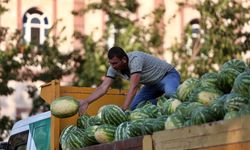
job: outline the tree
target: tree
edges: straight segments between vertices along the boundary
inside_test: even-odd
[[[56,36],[52,36],[48,35],[48,37],[44,43],[40,45],[27,44],[23,41],[23,37],[22,32],[18,30],[14,33],[8,36],[8,27],[0,27],[0,42],[6,46],[2,49],[0,49],[0,95],[8,95],[12,94],[15,89],[9,87],[8,82],[12,80],[25,82],[26,81],[34,82],[35,81],[41,81],[48,82],[54,79],[60,79],[66,75],[72,74],[73,68],[74,68],[75,56],[80,54],[76,51],[65,54],[61,54],[58,48],[60,44],[64,39],[60,34]],[[49,105],[44,102],[39,95],[35,86],[28,85],[26,90],[29,94],[33,101],[33,107],[30,115],[49,110]],[[8,117],[4,116],[0,119],[0,123],[1,139],[6,138],[6,132],[12,127],[14,120],[12,120]],[[0,4],[0,16],[8,10]],[[64,28],[62,29],[61,34],[63,32]],[[16,118],[17,120],[22,118]],[[50,29],[53,30],[53,27]]]
[[[107,50],[109,47],[108,39],[113,36],[114,44],[123,48],[128,52],[134,50],[139,50],[160,55],[164,51],[162,50],[164,30],[159,32],[159,26],[162,25],[161,20],[165,11],[165,9],[161,6],[143,18],[152,17],[152,21],[148,26],[144,26],[139,18],[133,19],[131,17],[133,14],[134,16],[139,5],[135,0],[115,1],[111,2],[107,0],[102,0],[101,2],[93,3],[89,4],[86,8],[73,12],[74,15],[82,15],[87,12],[91,10],[103,10],[108,17],[108,19],[106,22],[106,28],[104,32],[105,34],[98,41],[94,41],[92,36],[83,35],[78,32],[75,33],[75,37],[80,40],[83,46],[83,50],[85,54],[80,60],[85,63],[78,62],[79,67],[76,71],[77,75],[78,73],[79,81],[76,85],[81,86],[90,86],[94,83],[98,83],[101,81],[101,77],[105,74],[108,65],[106,60]],[[114,88],[124,88],[124,82],[120,80],[114,82]]]
[[[192,38],[192,31],[190,26],[187,26],[185,33],[184,40],[182,44],[178,43],[171,48],[174,56],[174,63],[178,66],[182,76],[183,81],[184,80],[189,77],[197,77],[205,73],[205,72],[216,71],[220,66],[222,64],[228,60],[235,58],[240,59],[245,52],[250,49],[250,33],[245,31],[246,25],[249,27],[250,13],[249,15],[250,6],[245,5],[242,1],[241,3],[236,0],[220,0],[216,1],[204,0],[194,5],[195,8],[200,12],[201,16],[200,21],[199,19],[200,25],[201,33],[198,38]],[[184,5],[184,3],[180,3],[180,6]]]

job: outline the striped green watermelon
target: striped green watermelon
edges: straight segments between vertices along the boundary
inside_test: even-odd
[[[177,93],[178,99],[180,99],[182,101],[187,101],[188,99],[189,94],[195,89],[199,87],[200,86],[200,82],[199,79],[194,78],[190,78],[186,80],[177,88],[177,90],[176,95]]]
[[[216,120],[220,120],[223,119],[226,112],[226,110],[224,108],[224,104],[227,98],[227,95],[229,94],[224,94],[226,95],[223,95],[215,99],[210,106],[210,108],[214,113],[216,115],[214,115],[216,118]]]
[[[109,124],[104,124],[99,126],[98,126],[95,133],[95,139],[100,143],[106,143],[111,142],[115,139],[115,135],[116,129],[117,127],[113,125]]]
[[[108,105],[105,105],[101,107],[99,111],[101,115],[101,121],[105,124],[109,124],[117,126],[123,122],[127,121],[127,117],[125,113],[120,107],[116,105],[111,105],[112,104]]]
[[[128,134],[127,129],[130,123],[131,122],[124,122],[120,124],[117,128],[115,134],[115,141],[125,140],[129,138],[130,138]]]
[[[245,105],[240,108],[239,112],[241,116],[248,115],[250,115],[250,103],[249,103]]]
[[[153,121],[150,123],[153,123],[153,132],[160,131],[165,129],[165,123],[167,119],[167,116],[162,116],[158,118],[154,118],[150,119]]]
[[[167,119],[165,123],[165,129],[170,129],[179,128],[183,127],[185,120],[186,119],[182,116],[176,113],[174,113],[170,115]]]
[[[70,145],[71,149],[72,150],[76,150],[87,146],[84,140],[85,140],[85,133],[81,130],[78,127],[78,130],[74,130],[69,133],[68,138],[66,142]]]
[[[103,123],[100,117],[98,116],[90,116],[88,120],[87,121],[87,127],[98,125],[104,124]]]
[[[88,124],[87,126],[88,120],[90,117],[88,114],[84,114],[80,116],[77,120],[77,127],[84,129],[87,128]]]
[[[191,113],[189,115],[189,111],[188,106],[191,102],[184,102],[179,105],[178,106],[176,109],[175,113],[176,113],[183,116],[185,119],[189,119],[191,116],[190,117]],[[201,103],[200,105],[202,105]]]
[[[61,118],[65,118],[70,117],[76,114],[78,111],[80,104],[79,106],[79,101],[74,98],[70,96],[65,96],[57,98],[55,100],[54,99],[50,105],[50,109],[52,114],[56,117]]]
[[[152,104],[148,104],[141,108],[137,108],[130,113],[130,120],[135,120],[149,118],[156,118],[158,115],[159,111],[158,107]]]
[[[70,126],[65,127],[61,133],[60,136],[60,142],[62,150],[72,150],[81,148],[87,146],[84,140],[85,139],[85,135],[84,131],[79,128],[78,127],[74,125],[70,125]]]
[[[154,106],[151,102],[151,104],[148,104],[142,107],[144,108],[141,108],[148,112],[149,116],[152,118],[156,118],[159,114],[159,109],[155,104]]]
[[[95,126],[90,126],[85,129],[85,138],[84,136],[85,139],[84,140],[87,146],[94,145],[94,144],[98,144],[98,142],[95,138],[95,133],[98,127],[97,125],[93,125]]]
[[[166,98],[165,95],[162,96],[158,97],[157,100],[157,107],[160,109],[162,109],[163,105],[164,102],[168,100],[167,96]]]
[[[139,103],[138,104],[136,107],[137,108],[141,108],[145,106],[145,105],[152,104],[151,101],[142,101]]]
[[[148,118],[146,119],[132,120],[128,126],[127,129],[127,133],[129,137],[142,136],[140,135],[152,134],[153,132],[153,124],[155,124],[151,121],[152,120]]]
[[[225,93],[230,93],[232,89],[234,82],[234,81],[236,78],[240,73],[238,70],[232,68],[228,68],[220,71],[218,76],[219,82],[219,88]]]
[[[240,113],[237,111],[230,111],[232,112],[227,112],[224,117],[224,120],[228,120],[240,117]]]
[[[237,111],[243,106],[248,103],[249,103],[249,102],[248,98],[236,93],[230,93],[229,95],[228,93],[226,100],[224,104],[224,109],[228,112],[233,111]]]
[[[65,127],[60,134],[60,143],[62,150],[67,150],[71,149],[71,146],[70,146],[68,142],[67,144],[68,138],[69,133],[71,133],[71,131],[77,130],[77,126],[73,125],[68,125],[70,126]]]
[[[250,70],[248,70],[238,75],[235,80],[233,86],[232,91],[236,93],[238,93],[247,97],[250,97]]]
[[[217,88],[218,86],[218,73],[212,72],[208,73],[206,73],[201,76],[200,81],[202,87],[208,87],[206,86],[210,87],[214,87]]]
[[[203,106],[201,107],[199,107],[192,111],[191,118],[192,124],[196,124],[197,125],[205,123],[214,121],[216,120],[213,112],[209,107]]]
[[[208,106],[209,105],[218,97],[222,96],[223,94],[223,92],[213,87],[201,87],[196,89],[191,93],[189,97],[189,101],[197,101],[203,104]]]
[[[150,113],[149,115],[150,111],[149,113],[146,109],[140,108],[138,108],[136,109],[130,113],[130,117],[129,115],[130,120],[136,120],[141,119],[150,118]]]
[[[163,115],[169,115],[173,113],[173,111],[174,113],[176,109],[182,102],[180,100],[172,98],[168,99],[168,100],[164,102],[161,112]]]
[[[226,70],[224,69],[230,68],[235,69],[240,72],[244,72],[247,67],[246,63],[244,61],[237,59],[233,59],[231,60],[230,60],[226,62],[222,65],[221,70]]]
[[[183,125],[185,127],[192,126],[193,124],[191,119],[189,119],[185,121]]]

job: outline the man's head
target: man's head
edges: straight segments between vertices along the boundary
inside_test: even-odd
[[[108,52],[108,57],[110,65],[116,70],[121,71],[127,69],[128,63],[128,57],[124,50],[122,48],[114,46],[115,47],[110,48]]]

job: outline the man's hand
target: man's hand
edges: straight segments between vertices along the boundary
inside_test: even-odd
[[[130,106],[125,105],[124,103],[121,107],[122,110],[125,111],[130,108],[128,107]]]
[[[87,110],[89,104],[87,100],[80,100],[80,102],[79,113],[78,111],[79,115],[80,115],[84,114]]]

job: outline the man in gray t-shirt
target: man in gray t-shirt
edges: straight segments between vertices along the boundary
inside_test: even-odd
[[[111,85],[113,81],[116,77],[120,77],[124,79],[130,80],[130,87],[122,108],[125,109],[131,108],[129,109],[134,110],[138,103],[149,100],[156,105],[156,98],[164,94],[169,97],[175,94],[176,90],[180,83],[180,76],[179,74],[172,65],[160,59],[146,53],[138,51],[131,52],[126,54],[123,49],[119,47],[112,47],[108,53],[108,57],[110,66],[104,79],[101,85],[97,88],[95,92],[90,95],[87,99],[79,101],[81,106],[78,112],[83,113],[87,109],[88,105],[105,94]],[[138,89],[140,84],[144,85],[138,92]]]

